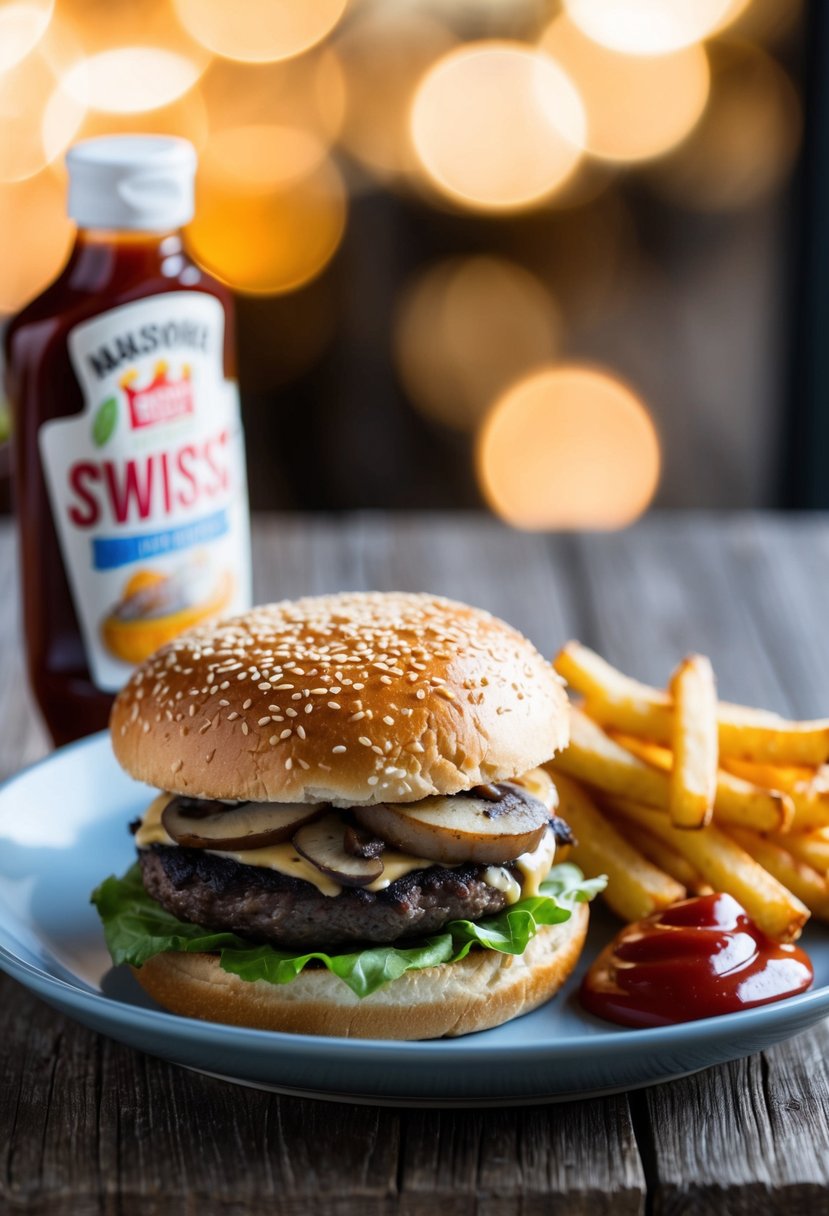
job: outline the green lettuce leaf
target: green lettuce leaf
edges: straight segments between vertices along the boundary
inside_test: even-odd
[[[177,919],[153,900],[144,889],[137,863],[122,878],[108,877],[91,895],[102,921],[107,945],[115,965],[126,963],[138,967],[157,954],[169,951],[219,953],[221,968],[247,981],[263,980],[277,984],[289,983],[311,962],[319,962],[344,981],[358,997],[364,997],[408,971],[461,960],[473,947],[520,955],[542,926],[566,922],[575,903],[591,900],[605,885],[603,878],[585,880],[578,868],[568,863],[555,866],[541,886],[541,894],[521,900],[497,914],[477,922],[458,920],[450,922],[441,933],[404,946],[375,946],[352,952],[312,952],[304,954],[253,944],[230,932],[216,932]]]

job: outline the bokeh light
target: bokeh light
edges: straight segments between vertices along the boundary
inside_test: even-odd
[[[293,290],[317,276],[332,258],[342,238],[346,216],[346,193],[341,174],[309,133],[285,128],[261,126],[228,128],[210,141],[201,159],[197,177],[196,216],[186,232],[192,253],[209,271],[241,292],[276,294]]]
[[[345,84],[339,60],[329,48],[293,59],[269,64],[245,64],[218,58],[213,60],[199,85],[207,105],[210,126],[213,131],[254,124],[306,129],[330,147],[342,127],[345,104]]]
[[[75,137],[79,140],[111,134],[131,133],[173,135],[187,139],[200,151],[204,148],[209,134],[208,111],[198,84],[183,96],[165,106],[128,114],[115,114],[94,110],[88,111]],[[52,171],[65,176],[65,171],[62,161],[53,162]]]
[[[652,182],[662,195],[678,205],[705,211],[725,211],[742,209],[773,191],[788,176],[798,149],[802,125],[800,100],[788,75],[764,50],[746,43],[721,40],[709,45],[712,74],[712,92],[707,111],[690,139],[652,173]]]
[[[631,523],[646,509],[656,490],[660,466],[659,444],[653,422],[636,394],[613,376],[594,368],[572,365],[539,370],[512,386],[494,405],[481,430],[477,447],[477,473],[483,494],[494,511],[511,524],[528,529],[566,528],[583,529],[616,529]]]
[[[21,182],[0,184],[0,230],[14,237],[4,242],[3,256],[0,260],[0,312],[14,312],[35,297],[56,275],[67,257],[74,233],[74,226],[66,215],[65,191],[60,181],[49,171]]]
[[[326,37],[343,15],[348,0],[246,0],[242,3],[234,3],[230,0],[175,0],[175,8],[180,20],[191,36],[215,54],[246,62],[267,62],[291,57],[303,53]]]
[[[213,134],[210,141],[208,170],[226,186],[245,192],[266,192],[298,178],[307,177],[327,156],[326,146],[314,135],[303,128],[265,124],[250,124],[224,129]]]
[[[6,71],[24,58],[33,50],[48,28],[54,6],[54,0],[20,0],[20,2],[5,3],[0,9],[0,72]]]
[[[716,29],[724,19],[733,0],[564,0],[565,9],[578,27],[591,39],[613,50],[633,55],[658,55],[674,51],[702,40]]]
[[[61,77],[62,58],[65,47],[55,41],[49,47],[43,39],[32,52],[8,70],[0,74],[0,122],[4,136],[0,141],[0,181],[19,181],[36,174],[64,151],[77,132],[85,114],[84,99],[76,97],[67,90]]]
[[[490,402],[509,384],[531,368],[550,361],[560,350],[563,325],[560,311],[549,290],[532,274],[511,260],[489,256],[449,259],[423,272],[405,292],[396,318],[394,338],[396,366],[412,403],[445,425],[463,430],[474,430]]]
[[[427,73],[419,85],[412,107],[412,135],[417,154],[432,183],[449,198],[468,207],[484,211],[511,211],[540,202],[569,177],[581,159],[587,123],[580,97],[568,77],[548,55],[517,43],[489,41],[464,46],[447,54]]]
[[[587,112],[587,149],[594,156],[612,161],[637,161],[659,156],[685,138],[702,115],[708,96],[710,78],[706,52],[697,44],[659,57],[621,55],[602,46],[589,38],[565,16],[561,16],[544,33],[540,45],[560,63],[579,90]]]
[[[335,49],[344,70],[347,86],[345,119],[341,141],[352,156],[381,178],[410,176],[419,166],[410,139],[409,114],[417,83],[428,67],[456,45],[457,40],[446,27],[433,17],[417,9],[380,3],[367,8],[349,22],[337,40]]]
[[[178,52],[161,47],[143,46],[126,46],[103,51],[79,61],[65,76],[63,81],[64,89],[78,101],[87,103],[91,108],[110,113],[127,114],[147,111],[170,104],[189,90],[203,73],[204,65]]]

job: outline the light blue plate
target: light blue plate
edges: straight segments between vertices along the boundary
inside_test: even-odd
[[[0,967],[50,1004],[103,1034],[178,1064],[251,1085],[316,1097],[390,1104],[471,1105],[550,1101],[633,1088],[672,1078],[757,1051],[804,1029],[829,1014],[829,932],[811,927],[803,937],[815,965],[816,985],[808,994],[746,1012],[654,1030],[621,1030],[585,1014],[575,995],[581,972],[618,927],[601,908],[594,908],[592,933],[578,973],[549,1005],[499,1028],[454,1040],[402,1043],[276,1034],[195,1021],[164,1013],[146,996],[126,969],[112,969],[89,893],[106,874],[122,872],[132,861],[133,848],[126,824],[147,806],[151,792],[122,773],[112,756],[107,735],[98,735],[58,752],[0,787]]]

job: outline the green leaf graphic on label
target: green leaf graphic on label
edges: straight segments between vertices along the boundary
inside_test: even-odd
[[[93,421],[92,434],[96,446],[100,447],[107,443],[114,431],[117,423],[118,415],[117,401],[115,397],[110,397],[99,406]]]

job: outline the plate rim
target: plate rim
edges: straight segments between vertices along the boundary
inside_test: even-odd
[[[363,1055],[420,1057],[434,1055],[436,1063],[447,1064],[447,1053],[462,1040],[455,1038],[410,1041],[299,1034],[255,1029],[197,1019],[122,1002],[84,983],[79,975],[73,984],[21,957],[4,942],[7,927],[0,918],[0,968],[42,996],[52,990],[93,1011],[105,1009],[116,1023],[166,1031],[175,1040],[198,1029],[199,1037],[248,1046],[310,1048],[319,1056],[332,1052],[338,1058]],[[829,1015],[829,983],[784,1000],[746,1010],[659,1027],[607,1029],[601,1020],[581,1011],[600,1030],[545,1042],[528,1041],[493,1044],[476,1035],[463,1036],[463,1053],[457,1057],[459,1064],[485,1057],[498,1064],[526,1056],[548,1064],[569,1053],[586,1051],[601,1057],[623,1049],[636,1055],[720,1039],[726,1027],[734,1038],[742,1032],[774,1030],[789,1022],[800,1023],[799,1012],[807,1010],[804,1026],[819,1019],[813,1015],[822,1009]],[[29,764],[0,783],[0,800],[37,770],[62,763],[66,756],[79,751],[106,751],[112,758],[109,731],[102,731],[70,743]],[[797,1024],[791,1033],[799,1033]]]

